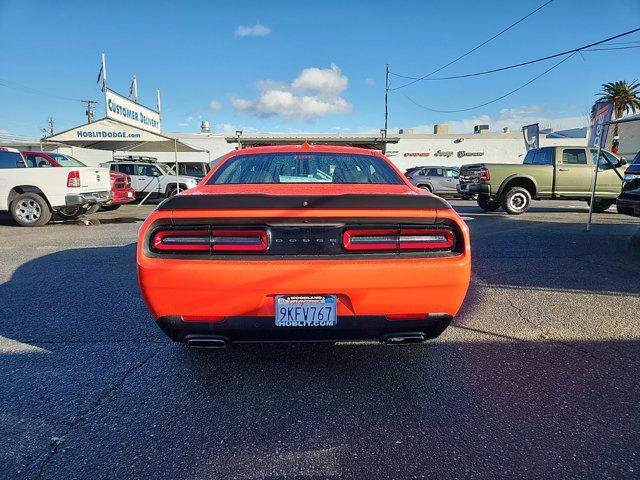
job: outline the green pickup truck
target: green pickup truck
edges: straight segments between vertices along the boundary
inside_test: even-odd
[[[461,166],[460,181],[457,190],[463,196],[477,195],[477,203],[484,211],[494,211],[501,207],[509,214],[518,215],[528,211],[532,199],[566,199],[583,200],[589,203],[592,190],[597,149],[588,147],[564,146],[556,146],[530,150],[526,155],[522,164],[479,163]],[[596,212],[604,211],[614,204],[620,192],[622,182],[615,169],[627,163],[624,159],[620,159],[610,152],[602,150],[600,159],[594,208]]]

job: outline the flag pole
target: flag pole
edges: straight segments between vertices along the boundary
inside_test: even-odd
[[[133,78],[134,94],[134,102],[137,103],[138,103],[138,91],[137,78],[134,74]]]
[[[106,62],[106,58],[105,53],[101,53],[102,65],[102,69],[103,85],[103,89],[106,93],[107,83],[107,77]]]

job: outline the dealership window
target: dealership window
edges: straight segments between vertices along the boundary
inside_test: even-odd
[[[566,165],[587,165],[587,158],[586,153],[584,149],[563,149],[562,163]]]

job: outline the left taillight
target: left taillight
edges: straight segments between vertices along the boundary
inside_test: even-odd
[[[207,253],[212,254],[235,253],[253,253],[267,251],[269,244],[269,237],[267,231],[263,230],[159,230],[154,233],[150,242],[151,250],[160,253]]]
[[[346,229],[343,234],[343,248],[348,251],[381,251],[394,252],[417,251],[442,251],[453,250],[455,246],[455,233],[450,227],[403,227],[391,229]]]
[[[72,188],[76,188],[81,186],[80,178],[80,174],[79,171],[71,171],[68,173],[67,182],[67,187]]]

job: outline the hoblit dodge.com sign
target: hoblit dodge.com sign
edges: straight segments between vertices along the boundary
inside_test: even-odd
[[[134,102],[107,89],[105,93],[106,116],[126,124],[157,133],[161,133],[161,121],[159,113]]]

